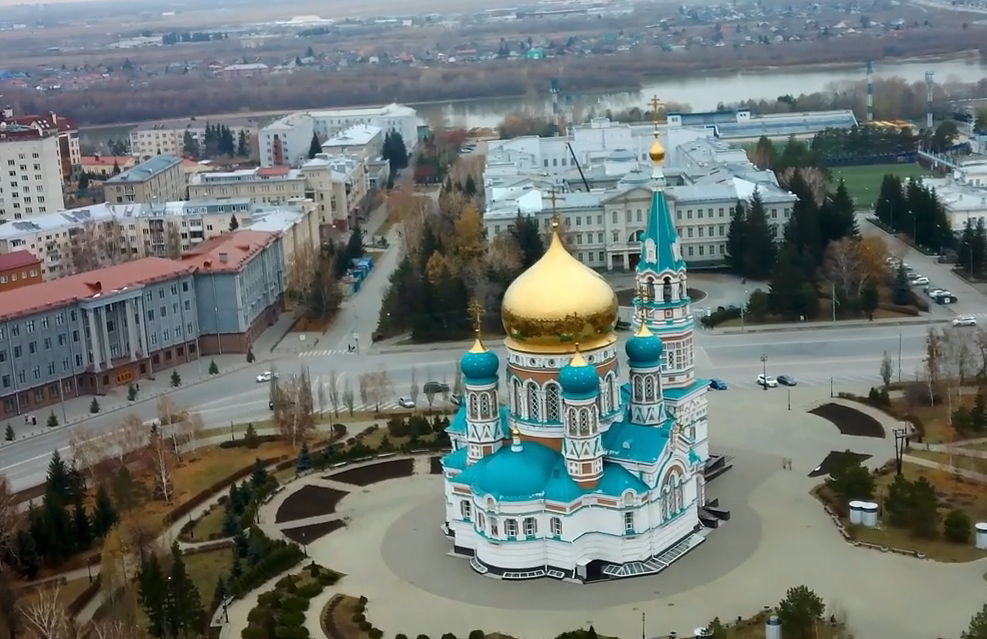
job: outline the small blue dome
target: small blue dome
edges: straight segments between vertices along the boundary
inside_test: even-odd
[[[499,501],[524,500],[537,496],[543,493],[558,456],[554,451],[536,443],[526,442],[521,450],[515,451],[509,448],[498,451],[485,465],[475,483],[474,492],[492,496]]]
[[[567,365],[560,370],[559,380],[564,394],[570,397],[581,398],[597,394],[599,387],[599,375],[595,367],[587,363],[578,352]]]
[[[645,328],[644,328],[628,340],[625,346],[625,351],[631,364],[652,366],[660,363],[663,352],[663,345],[659,337],[653,334]]]
[[[484,381],[491,380],[496,378],[499,370],[499,359],[496,354],[486,349],[478,339],[470,351],[463,355],[460,361],[460,366],[465,378],[474,381]]]

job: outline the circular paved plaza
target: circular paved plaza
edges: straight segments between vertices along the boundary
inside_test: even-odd
[[[959,635],[972,614],[982,606],[984,562],[950,566],[846,545],[809,491],[817,481],[806,476],[831,450],[850,450],[873,455],[877,465],[892,455],[889,441],[844,437],[827,421],[804,413],[823,399],[794,393],[791,412],[782,393],[712,393],[709,402],[713,450],[735,456],[733,469],[710,484],[709,491],[733,517],[698,547],[659,575],[588,585],[569,584],[547,579],[524,582],[500,581],[473,573],[467,560],[448,555],[451,546],[439,529],[442,522],[441,476],[417,475],[357,489],[340,500],[336,512],[347,518],[348,526],[308,545],[314,560],[347,574],[338,587],[345,593],[369,598],[368,617],[389,635],[423,633],[435,638],[448,631],[460,637],[477,628],[529,639],[552,637],[567,629],[593,624],[602,635],[640,637],[642,613],[646,614],[647,636],[666,635],[675,630],[681,637],[717,616],[724,620],[749,615],[782,599],[787,587],[804,584],[848,612],[852,630],[860,637],[896,636],[904,639]],[[793,471],[782,470],[782,457],[793,458]]]

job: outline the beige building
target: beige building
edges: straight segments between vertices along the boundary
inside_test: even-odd
[[[28,223],[0,225],[0,255],[25,249],[40,259],[44,280],[50,280],[128,260],[154,256],[175,258],[204,241],[235,229],[249,229],[283,233],[287,252],[292,253],[302,246],[319,247],[319,219],[314,203],[302,200],[290,206],[259,206],[246,199],[231,199],[222,201],[180,201],[158,204],[107,205],[103,204],[35,217]]]
[[[384,130],[380,127],[368,124],[358,124],[349,127],[327,139],[321,146],[322,152],[330,156],[349,155],[356,156],[365,160],[374,160],[380,157],[383,148]]]
[[[146,160],[157,155],[169,155],[177,157],[183,156],[186,130],[200,146],[204,143],[206,125],[221,125],[229,128],[235,140],[239,140],[240,133],[244,132],[251,144],[252,153],[256,155],[255,142],[258,138],[259,123],[251,118],[221,118],[213,120],[200,120],[193,118],[189,119],[168,120],[143,123],[133,128],[130,133],[131,154],[139,160]]]
[[[59,147],[60,143],[57,129],[45,129],[0,121],[0,224],[33,218],[37,216],[65,209],[62,189],[63,179]]]
[[[110,204],[155,203],[171,202],[186,199],[186,184],[181,158],[168,155],[158,155],[112,177],[104,183],[104,193],[105,201]]]
[[[188,188],[189,199],[194,200],[224,199],[233,198],[247,198],[256,204],[284,204],[305,198],[307,191],[304,177],[299,170],[286,167],[275,167],[229,171],[202,172],[190,176]]]

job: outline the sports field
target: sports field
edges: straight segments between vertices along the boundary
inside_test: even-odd
[[[882,164],[876,165],[841,167],[830,169],[834,187],[842,176],[850,195],[854,200],[858,208],[866,208],[873,205],[880,191],[881,182],[884,176],[889,173],[908,178],[930,175],[931,174],[918,164]]]

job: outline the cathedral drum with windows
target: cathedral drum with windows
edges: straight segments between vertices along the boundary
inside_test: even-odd
[[[656,140],[651,154],[655,165],[654,194],[638,272],[637,327],[624,347],[629,374],[622,378],[616,337],[617,303],[615,293],[602,277],[569,255],[558,236],[557,224],[545,256],[514,281],[505,294],[502,307],[507,363],[502,375],[500,358],[485,347],[480,337],[461,360],[466,398],[448,430],[453,450],[442,459],[446,513],[442,529],[451,540],[454,553],[469,558],[475,572],[505,579],[548,577],[583,582],[657,573],[703,541],[709,529],[704,504],[704,473],[708,460],[705,401],[706,382],[693,376],[692,325],[684,267],[665,200],[660,165],[664,154]],[[507,406],[500,405],[498,394],[504,393]]]

